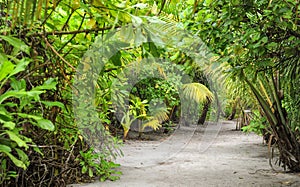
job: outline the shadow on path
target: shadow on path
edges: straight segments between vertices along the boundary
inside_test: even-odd
[[[261,186],[300,186],[300,174],[295,174],[277,173],[272,171],[268,163],[267,151],[267,147],[262,144],[262,138],[254,134],[245,134],[240,131],[234,131],[235,127],[235,122],[231,121],[223,121],[219,132],[214,136],[206,136],[209,137],[215,137],[208,141],[204,137],[208,130],[203,126],[191,127],[182,129],[169,139],[169,143],[159,148],[162,142],[128,141],[123,149],[126,156],[117,160],[122,166],[119,168],[123,173],[120,180],[116,181],[95,182],[90,184],[83,184],[69,185],[73,186],[91,187],[95,186],[120,187],[169,186]]]

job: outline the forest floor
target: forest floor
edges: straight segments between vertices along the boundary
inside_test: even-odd
[[[278,165],[275,172],[269,165],[268,152],[268,146],[263,143],[262,138],[252,133],[248,134],[235,130],[235,121],[224,121],[217,125],[210,124],[205,126],[185,127],[177,130],[169,137],[154,141],[146,141],[128,140],[123,147],[124,157],[115,160],[123,166],[117,169],[123,172],[120,180],[114,181],[96,182],[88,184],[78,184],[69,186],[95,187],[97,186],[110,187],[130,187],[159,186],[163,187],[168,186],[205,186],[271,186],[300,186],[300,173],[285,173]]]

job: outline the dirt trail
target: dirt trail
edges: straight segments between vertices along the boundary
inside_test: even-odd
[[[122,186],[126,187],[159,186],[205,186],[296,186],[300,186],[300,174],[294,174],[280,173],[272,171],[268,163],[268,158],[267,147],[262,144],[262,138],[252,134],[245,134],[239,131],[234,131],[236,123],[232,122],[224,121],[218,134],[209,144],[208,149],[204,150],[199,146],[205,134],[205,127],[197,127],[196,130],[191,129],[183,130],[169,139],[167,150],[171,151],[173,154],[161,153],[164,150],[156,147],[161,142],[147,142],[131,141],[127,142],[124,148],[125,157],[116,160],[122,164],[120,169],[123,173],[120,180],[116,181],[97,182],[89,184],[71,185],[73,186],[94,187],[92,186],[117,187]],[[168,148],[177,146],[178,152]],[[145,153],[141,156],[141,150]],[[181,144],[185,141],[186,145]]]

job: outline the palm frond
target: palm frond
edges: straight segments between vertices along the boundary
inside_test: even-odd
[[[184,97],[188,99],[190,99],[198,103],[202,103],[208,100],[213,100],[213,94],[205,85],[198,83],[190,83],[188,84],[184,84],[183,87],[183,92],[182,92]]]
[[[144,124],[143,123],[142,130],[143,132],[146,127],[150,127],[154,129],[155,130],[157,130],[162,126],[159,121],[160,120],[155,119],[151,120],[147,122]]]
[[[169,118],[168,112],[167,108],[163,107],[157,107],[159,108],[155,108],[152,112],[151,110],[151,115],[152,117],[150,118],[157,120],[161,123],[164,121],[168,120]]]

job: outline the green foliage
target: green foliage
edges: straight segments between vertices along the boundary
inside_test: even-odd
[[[123,128],[124,133],[123,138],[123,140],[125,140],[132,124],[136,121],[138,120],[139,124],[139,133],[141,134],[144,130],[146,127],[150,127],[154,130],[158,130],[161,126],[161,123],[168,119],[168,114],[167,116],[168,111],[166,109],[160,108],[155,107],[155,111],[153,110],[147,114],[148,101],[146,100],[141,101],[140,98],[133,96],[133,99],[131,99],[131,104],[129,105],[129,109],[126,113],[125,111],[123,118],[122,116],[121,124]]]
[[[125,113],[124,114],[121,120],[121,124],[123,128],[123,140],[125,140],[132,124],[134,121],[135,120],[138,118],[136,117],[132,119],[130,115],[130,111],[128,111]]]
[[[1,178],[4,186],[11,185],[41,186],[46,185],[57,186],[82,181],[88,177],[81,174],[81,166],[73,160],[79,155],[79,151],[85,149],[89,146],[74,123],[74,116],[72,112],[71,97],[71,88],[72,77],[75,72],[75,68],[82,56],[94,39],[97,32],[101,30],[103,25],[96,23],[95,18],[102,20],[103,8],[98,8],[99,4],[88,4],[82,1],[51,1],[39,0],[34,2],[24,0],[20,1],[9,1],[0,3],[1,9],[0,25],[1,32],[0,75],[1,95],[0,100],[1,145],[3,138],[6,142],[5,146],[11,146],[11,150],[6,147],[1,147],[1,159],[2,163]],[[103,111],[100,115],[103,121],[107,122],[107,112]],[[112,3],[108,1],[105,5],[117,11]],[[17,175],[14,171],[18,171],[18,179],[9,178]],[[107,160],[102,160],[103,167],[108,164]],[[110,151],[105,150],[106,158]],[[110,19],[115,19],[103,13]],[[110,29],[111,25],[106,25]],[[21,166],[23,169],[16,168]]]
[[[106,160],[106,155],[104,155],[100,153],[95,153],[93,149],[92,148],[84,152],[85,151],[80,151],[80,153],[81,157],[76,160],[80,162],[80,166],[82,167],[81,172],[84,173],[88,173],[89,177],[93,177],[94,175],[99,176],[100,176],[100,181],[111,180],[113,181],[119,179],[119,175],[123,174],[119,171],[117,171],[114,169],[120,166],[120,165],[113,162],[109,161]]]
[[[249,125],[242,127],[242,131],[249,133],[249,132],[253,132],[261,136],[264,135],[264,131],[270,127],[267,124],[267,120],[266,118],[261,116],[258,111],[254,111],[254,118],[252,119],[251,120]]]
[[[294,132],[298,133],[299,137],[300,135],[299,133],[300,127],[298,124],[299,119],[300,121],[300,116],[299,112],[300,108],[300,98],[299,94],[293,95],[293,96],[286,94],[283,103],[283,107],[286,109],[290,119],[289,124]]]
[[[242,101],[255,101],[249,106],[262,110],[277,140],[278,146],[281,153],[281,160],[284,166],[288,166],[292,170],[296,171],[300,170],[299,162],[300,158],[299,145],[297,139],[300,135],[294,131],[298,125],[294,118],[299,119],[299,109],[297,113],[290,107],[299,108],[299,103],[295,92],[299,93],[299,86],[296,86],[299,79],[299,48],[299,41],[300,31],[298,10],[300,4],[295,1],[266,1],[262,0],[258,1],[235,1],[223,0],[221,1],[214,1],[208,4],[205,1],[199,2],[198,6],[187,14],[183,15],[182,19],[186,24],[186,28],[197,31],[199,30],[198,34],[203,38],[216,54],[220,56],[219,60],[223,65],[228,63],[229,67],[224,70],[232,80],[230,84],[239,82],[232,87],[239,87],[245,85],[246,95],[239,95]],[[184,7],[187,11],[191,7]],[[259,125],[255,126],[260,129]],[[291,104],[292,99],[294,104]]]
[[[42,111],[40,112],[22,113],[28,108],[30,108],[41,102],[40,95],[46,91],[56,89],[56,85],[57,83],[55,79],[50,79],[44,82],[44,84],[39,86],[34,87],[30,90],[26,90],[26,82],[23,80],[17,80],[15,75],[25,70],[29,64],[31,60],[24,58],[20,60],[17,59],[2,53],[1,57],[5,60],[0,63],[0,88],[1,92],[0,101],[0,125],[1,123],[0,132],[0,141],[1,169],[0,181],[2,185],[5,180],[10,180],[10,177],[16,177],[16,171],[10,171],[8,164],[8,157],[14,166],[21,168],[24,170],[29,166],[30,162],[28,157],[28,153],[34,144],[31,138],[28,137],[26,126],[34,125],[41,129],[52,131],[55,129],[54,125],[50,120],[44,119]],[[22,50],[28,51],[28,46],[18,39],[16,38],[5,36],[0,37],[3,39],[14,47],[14,54],[16,54]],[[9,60],[9,58],[14,59],[16,64]],[[39,152],[38,148],[33,148],[33,150]],[[6,89],[8,85],[11,89]]]
[[[129,110],[131,114],[132,115],[136,117],[137,118],[147,117],[146,116],[146,107],[148,107],[148,101],[146,100],[140,101],[142,100],[138,97],[132,96],[132,99],[130,101]]]
[[[114,180],[111,169],[115,165],[107,159],[118,154],[118,140],[111,136],[109,130],[117,128],[120,123],[127,132],[134,121],[143,120],[141,130],[148,126],[158,129],[164,121],[169,120],[174,109],[182,104],[180,96],[182,92],[186,100],[195,101],[190,106],[212,100],[215,88],[209,86],[206,75],[223,82],[232,93],[227,93],[229,100],[234,101],[237,95],[240,99],[239,106],[244,107],[263,108],[264,114],[271,125],[288,125],[294,133],[299,131],[299,55],[299,18],[297,1],[262,0],[254,1],[234,0],[206,1],[190,1],[176,0],[159,2],[151,0],[113,1],[51,0],[15,0],[1,2],[0,35],[1,48],[0,57],[0,106],[1,140],[5,141],[0,148],[1,152],[1,181],[17,176],[14,171],[3,172],[13,165],[22,169],[17,181],[28,186],[61,185],[61,180],[65,183],[79,182],[86,177],[101,175],[101,180],[110,179]],[[201,41],[181,41],[186,35],[185,29],[191,31],[202,39],[218,57],[212,57],[206,48],[198,45]],[[97,81],[86,81],[79,78],[79,85],[72,85],[75,79],[76,69],[82,70],[82,75]],[[118,112],[116,104],[125,111],[121,123],[114,118]],[[254,122],[246,130],[260,131],[262,121]],[[72,90],[80,106],[77,111],[72,111]],[[112,38],[117,40],[101,47],[100,39]],[[199,61],[211,61],[204,67],[195,67],[195,58]],[[81,95],[87,85],[95,88],[95,92]],[[298,158],[293,147],[284,149]],[[172,62],[155,62],[154,58],[168,59]],[[181,74],[189,74],[193,80],[185,80]],[[102,60],[101,64],[88,64],[91,59],[95,61]],[[191,55],[190,51],[195,49],[201,57]],[[140,78],[136,85],[129,84],[138,77]],[[31,155],[26,154],[32,149],[36,151]],[[80,156],[80,164],[73,161]],[[91,69],[95,70],[92,75],[87,74]],[[94,150],[101,150],[101,154],[95,154]],[[85,98],[94,98],[88,103]],[[294,163],[290,159],[283,163]],[[218,103],[218,94],[214,98]],[[44,177],[37,171],[45,173]],[[80,169],[85,175],[80,175]],[[98,41],[92,46],[97,37]],[[32,164],[28,166],[29,160]]]

